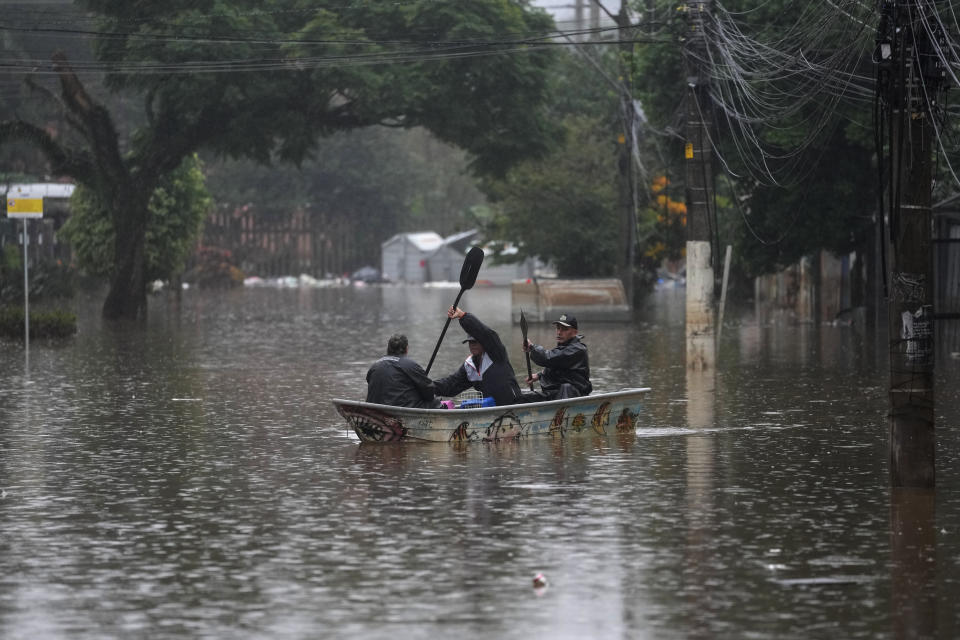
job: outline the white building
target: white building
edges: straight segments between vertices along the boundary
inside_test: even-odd
[[[443,238],[435,232],[398,233],[381,244],[381,275],[386,280],[394,282],[421,283],[428,281],[427,258],[443,245]]]

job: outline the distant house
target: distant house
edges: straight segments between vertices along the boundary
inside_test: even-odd
[[[426,282],[458,282],[466,253],[477,238],[478,231],[474,229],[449,236],[443,240],[441,245],[434,250],[427,258]]]
[[[382,263],[381,273],[384,279],[395,282],[420,283],[430,281],[428,274],[427,259],[443,245],[443,238],[435,232],[398,233],[381,244]],[[459,278],[459,266],[456,274]]]
[[[476,244],[479,238],[478,231],[474,229],[447,237],[436,251],[427,258],[427,281],[458,281],[467,249]],[[515,280],[524,280],[534,277],[535,270],[544,266],[539,261],[529,258],[514,262],[495,264],[492,251],[484,247],[485,259],[476,281],[478,285],[509,285]],[[518,253],[516,247],[511,246],[501,253],[507,256]]]
[[[391,281],[412,283],[435,282],[458,282],[466,252],[479,239],[478,230],[474,229],[443,238],[432,232],[397,234],[382,244],[382,272],[384,278]],[[494,264],[492,252],[485,249],[486,257],[475,282],[480,285],[509,285],[515,280],[524,280],[534,277],[536,270],[544,265],[531,257],[514,263]],[[508,255],[517,251],[513,248],[503,253]]]
[[[484,247],[486,257],[477,279],[478,283],[494,285],[510,285],[517,280],[530,280],[546,269],[544,263],[535,257],[528,257],[518,261],[495,264],[492,252]],[[504,257],[515,255],[518,251],[515,246],[509,246],[500,253]]]

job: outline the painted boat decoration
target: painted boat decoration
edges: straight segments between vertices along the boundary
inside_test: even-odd
[[[414,441],[441,442],[489,442],[539,436],[563,438],[584,434],[603,435],[635,431],[647,388],[633,388],[569,399],[512,405],[462,409],[422,409],[390,406],[342,399],[333,399],[334,407],[363,442]]]

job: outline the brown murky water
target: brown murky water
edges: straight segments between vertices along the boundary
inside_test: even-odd
[[[363,375],[394,330],[408,333],[414,358],[427,362],[457,289],[371,287],[332,289],[250,289],[218,294],[185,293],[181,309],[155,298],[146,329],[102,326],[95,303],[80,302],[80,335],[65,344],[31,344],[29,368],[20,345],[0,342],[0,637],[7,638],[603,638],[955,638],[960,628],[954,594],[960,589],[959,362],[945,353],[938,365],[938,488],[934,495],[893,492],[887,487],[886,355],[858,328],[757,326],[749,321],[725,327],[716,376],[688,375],[684,362],[682,290],[660,292],[644,303],[633,324],[584,325],[597,391],[640,385],[653,388],[637,433],[611,439],[447,445],[361,445],[343,428],[328,399],[364,395]],[[509,324],[509,291],[477,288],[464,295],[462,307],[475,311],[507,339],[518,374],[523,367],[519,328]],[[464,353],[454,324],[433,367],[437,376],[456,367]],[[550,326],[534,325],[530,337],[550,344]],[[532,577],[542,571],[547,588],[534,591]]]

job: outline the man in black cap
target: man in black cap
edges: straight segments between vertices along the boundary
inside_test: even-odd
[[[588,395],[592,392],[587,347],[581,340],[583,336],[578,334],[578,323],[575,317],[569,314],[563,314],[553,324],[556,328],[557,347],[549,351],[543,346],[533,344],[528,339],[524,344],[524,351],[529,353],[532,361],[545,369],[527,379],[528,384],[539,380],[542,391],[531,400],[547,400],[576,397]]]
[[[497,405],[507,405],[522,402],[521,393],[514,370],[508,358],[507,350],[496,332],[485,325],[473,314],[465,312],[460,308],[450,307],[447,313],[449,319],[458,319],[467,336],[463,342],[469,345],[470,354],[456,371],[447,377],[433,381],[438,395],[452,397],[472,387],[488,398],[492,397]]]
[[[396,406],[422,408],[441,408],[440,400],[435,397],[434,385],[421,366],[407,356],[408,344],[406,336],[402,334],[395,334],[388,340],[387,354],[371,366],[366,377],[368,385],[366,402]]]

